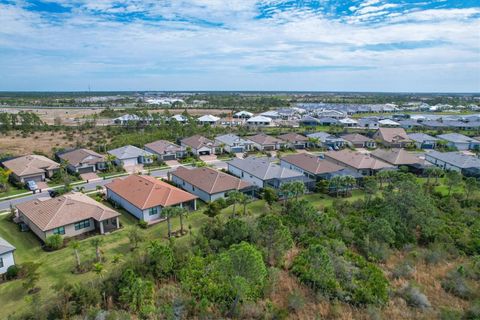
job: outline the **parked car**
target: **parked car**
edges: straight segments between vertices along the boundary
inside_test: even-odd
[[[38,187],[35,181],[31,180],[29,181],[27,181],[26,184],[27,189],[31,191],[35,191],[38,190]]]
[[[54,198],[60,195],[60,193],[56,190],[49,190],[48,192],[51,198]]]

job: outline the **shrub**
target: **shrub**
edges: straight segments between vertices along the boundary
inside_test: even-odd
[[[449,273],[445,279],[441,283],[442,288],[447,292],[452,294],[460,298],[465,299],[470,299],[473,297],[474,291],[469,285],[466,281],[464,276],[462,272],[463,268],[461,266],[460,268]]]
[[[469,320],[476,320],[480,319],[480,300],[478,300],[472,303],[472,304],[466,312],[465,311],[464,319]]]
[[[412,275],[414,271],[414,269],[408,262],[405,262],[398,264],[395,268],[393,272],[393,277],[397,279],[400,278],[404,278],[406,279],[411,278]]]
[[[19,271],[18,267],[15,265],[9,266],[6,272],[5,276],[7,280],[11,280],[17,278]]]
[[[461,310],[447,309],[442,309],[440,315],[440,320],[461,320],[462,318],[462,312]]]
[[[46,238],[45,245],[46,245],[48,249],[55,250],[57,250],[63,247],[64,243],[63,237],[61,235],[55,234],[56,235],[51,235]]]
[[[416,287],[410,284],[401,290],[400,294],[405,301],[406,301],[408,305],[413,307],[422,309],[423,310],[431,307],[431,304],[426,296]]]
[[[288,309],[292,311],[296,312],[302,309],[305,303],[305,300],[302,294],[298,291],[293,291],[295,292],[290,293],[288,297]]]
[[[143,229],[147,229],[148,225],[148,223],[146,221],[142,220],[138,222],[138,226]]]

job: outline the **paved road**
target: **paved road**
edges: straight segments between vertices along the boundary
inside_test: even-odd
[[[43,197],[49,197],[48,190],[43,192],[34,194],[14,199],[1,201],[0,204],[0,211],[9,209],[10,205],[15,205],[24,202],[36,199]],[[79,185],[78,187],[83,187],[85,192],[92,191],[96,190],[97,186],[104,186],[116,178],[110,178],[112,179],[100,180],[91,182]],[[159,178],[167,178],[168,172],[176,170],[177,166],[167,169],[152,171],[150,175]],[[218,169],[226,169],[227,165],[225,161],[219,160],[208,161],[208,164]],[[74,186],[74,190],[75,188],[78,186]]]

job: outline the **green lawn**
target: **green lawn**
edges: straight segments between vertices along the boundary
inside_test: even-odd
[[[44,252],[39,241],[31,232],[20,232],[17,225],[7,220],[7,215],[1,215],[0,220],[0,236],[4,238],[17,248],[15,255],[17,265],[29,261],[33,261],[41,263],[39,270],[40,278],[38,285],[41,289],[40,293],[41,301],[46,301],[54,295],[53,285],[57,283],[66,282],[70,283],[90,281],[94,280],[97,276],[92,272],[78,275],[71,272],[75,264],[73,252],[69,247],[53,252]],[[25,301],[26,296],[21,279],[0,284],[0,319],[4,319],[10,314],[16,311],[21,311],[28,307]],[[113,256],[120,254],[125,257],[131,254],[129,242],[125,227],[111,234],[103,236],[104,242],[102,249],[107,260],[104,267],[107,271],[117,267],[111,261]],[[143,231],[145,235],[145,241],[141,246],[147,246],[150,241],[154,240],[167,241],[167,224],[163,222],[152,226]],[[201,213],[203,205],[199,205],[199,210],[191,213],[184,221],[184,227],[188,230],[190,225],[194,234],[201,226],[209,221],[208,217]],[[92,261],[95,256],[94,248],[90,245],[91,238],[80,241],[80,256],[82,261]],[[117,210],[122,213],[121,222],[123,226],[137,225],[137,220],[122,210]],[[261,200],[248,204],[248,210],[258,213],[264,208],[264,204]],[[179,230],[179,219],[172,219],[173,230]],[[191,236],[187,235],[176,240],[180,242],[188,241]],[[223,210],[222,216],[227,218],[229,208]]]
[[[24,188],[19,188],[15,186],[11,185],[8,190],[9,191],[4,192],[0,192],[0,198],[17,195],[20,194],[27,192],[29,192],[30,191]]]

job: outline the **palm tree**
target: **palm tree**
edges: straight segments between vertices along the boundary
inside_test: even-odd
[[[241,202],[242,193],[236,190],[235,190],[228,193],[228,198],[233,202],[232,217],[235,217],[236,210],[236,206],[237,202]]]
[[[333,176],[329,181],[329,187],[330,191],[331,189],[335,190],[336,196],[337,197],[338,197],[340,188],[342,186],[343,182],[343,177],[341,176]]]
[[[103,244],[104,240],[103,238],[98,237],[91,239],[91,244],[95,249],[96,257],[96,261],[99,262],[101,261],[101,253],[100,246]]]
[[[72,240],[70,243],[70,247],[73,249],[76,261],[76,266],[77,270],[80,269],[81,262],[80,259],[79,251],[78,250],[80,246],[79,242],[75,240]]]
[[[292,192],[295,196],[295,201],[298,201],[298,197],[306,193],[306,188],[304,183],[300,181],[296,181],[292,183],[292,187],[291,188]]]
[[[344,176],[343,179],[344,185],[345,183],[346,191],[347,193],[352,190],[356,182],[355,178],[351,176]]]
[[[290,196],[293,192],[293,185],[290,181],[289,183],[285,183],[280,186],[280,190],[282,194],[284,201],[284,208],[286,209],[287,204]]]
[[[182,210],[182,208],[178,207],[164,207],[162,211],[163,216],[167,219],[168,235],[169,240],[171,237],[171,223],[170,219],[173,217],[177,216],[179,214],[179,210]]]
[[[183,207],[179,207],[180,210],[178,210],[177,215],[179,217],[180,223],[180,232],[182,236],[184,233],[184,229],[183,218],[187,216],[187,210],[184,208]]]

